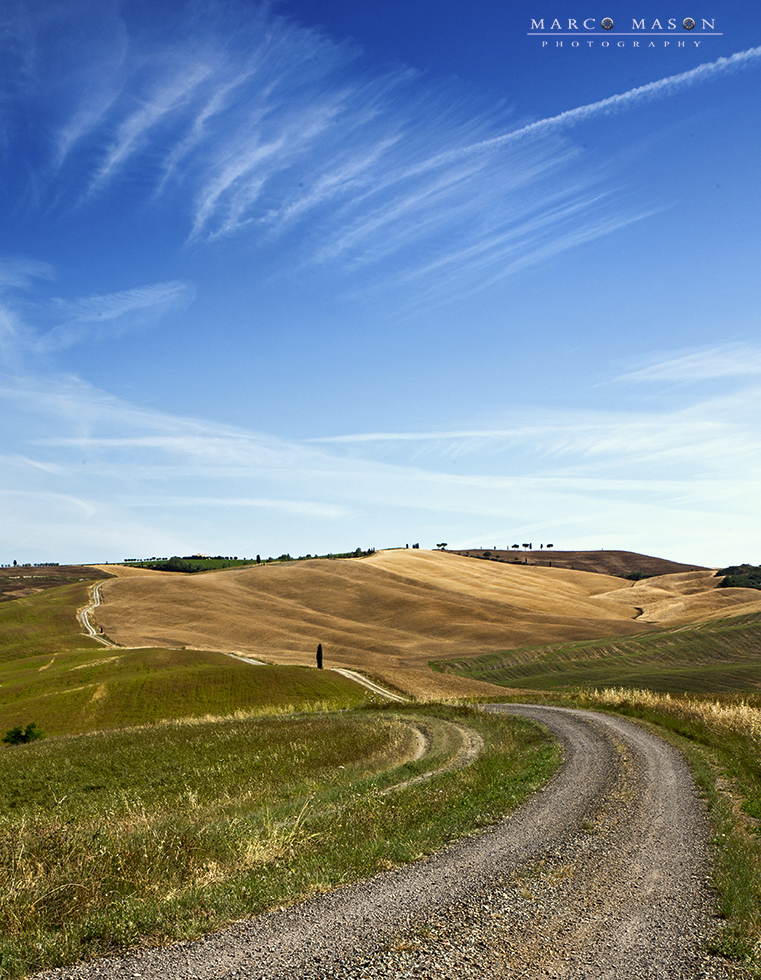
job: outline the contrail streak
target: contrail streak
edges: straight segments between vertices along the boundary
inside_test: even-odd
[[[761,58],[761,46],[726,57],[722,57],[713,62],[702,64],[691,70],[661,79],[593,103],[567,110],[557,115],[528,124],[517,130],[464,147],[443,153],[424,164],[426,168],[451,162],[457,159],[498,149],[527,137],[568,127],[600,115],[608,115],[639,103],[671,95],[693,84],[748,66]]]

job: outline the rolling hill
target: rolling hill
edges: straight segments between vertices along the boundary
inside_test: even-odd
[[[611,575],[553,567],[484,561],[444,552],[393,549],[362,559],[304,561],[288,565],[270,565],[189,575],[98,566],[117,575],[101,585],[103,601],[96,618],[112,641],[124,646],[187,647],[249,654],[274,663],[313,664],[318,641],[323,645],[326,666],[354,667],[420,698],[495,692],[492,684],[433,673],[427,661],[468,657],[525,646],[640,634],[690,622],[761,611],[761,594],[751,589],[717,589],[721,581],[711,569],[682,571],[633,583]]]

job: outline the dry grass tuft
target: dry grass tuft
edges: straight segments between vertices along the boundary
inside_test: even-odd
[[[581,695],[581,700],[588,700],[596,706],[617,708],[624,707],[647,708],[678,718],[698,721],[711,728],[717,728],[750,740],[761,752],[761,709],[742,699],[735,703],[727,703],[716,700],[683,696],[674,698],[668,693],[662,694],[647,690],[620,688],[607,688],[600,691],[596,690],[590,695]]]

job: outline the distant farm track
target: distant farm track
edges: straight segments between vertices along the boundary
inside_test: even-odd
[[[300,905],[249,920],[201,941],[64,970],[47,975],[75,980],[172,977],[217,980],[266,977],[270,980],[405,980],[422,976],[444,980],[479,980],[483,977],[564,978],[568,980],[735,977],[743,973],[707,952],[707,944],[717,927],[716,906],[708,884],[711,875],[707,823],[683,757],[666,743],[626,720],[592,713],[534,706],[496,706],[492,711],[517,713],[547,726],[563,743],[566,762],[547,786],[495,829],[446,849],[421,862],[377,875],[362,883],[319,896]]]
[[[123,646],[188,647],[237,653],[275,663],[313,664],[318,642],[323,644],[326,666],[355,669],[417,697],[488,695],[500,690],[489,683],[435,673],[428,668],[428,660],[468,656],[537,644],[630,635],[701,619],[761,610],[761,595],[751,589],[717,589],[719,581],[711,570],[681,572],[635,583],[613,576],[575,570],[484,561],[441,552],[395,550],[359,560],[314,560],[193,574],[148,572],[132,568],[106,568],[119,576],[102,584],[103,603],[97,610],[97,623],[113,641]]]
[[[91,618],[94,614],[96,609],[100,606],[101,600],[100,585],[95,585],[90,588],[89,593],[90,601],[88,605],[77,611],[77,619],[82,627],[84,633],[103,645],[112,648],[114,644],[100,634],[94,625]]]

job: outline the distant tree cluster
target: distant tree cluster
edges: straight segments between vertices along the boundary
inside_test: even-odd
[[[320,558],[337,559],[359,557],[368,557],[376,553],[375,547],[364,550],[359,547],[353,551],[341,553],[329,553],[325,555],[311,555],[301,556],[298,560],[302,560],[312,558]]]
[[[717,575],[721,575],[726,576],[720,586],[726,588],[749,588],[761,590],[761,566],[744,563],[736,566],[729,566],[718,571]]]
[[[191,573],[201,571],[228,567],[235,565],[252,563],[253,559],[239,559],[235,557],[218,556],[210,557],[188,556],[184,557],[173,556],[169,558],[156,558],[139,560],[133,559],[124,560],[130,564],[154,570]]]
[[[346,558],[370,556],[376,552],[375,548],[363,549],[359,547],[350,552],[322,555],[313,555],[309,554],[294,558],[288,553],[284,553],[276,558],[271,557],[263,559],[258,554],[255,559],[238,558],[238,556],[216,556],[196,555],[143,559],[130,558],[124,559],[125,564],[161,571],[190,573],[251,564],[262,564],[278,562],[289,562],[317,558]]]

